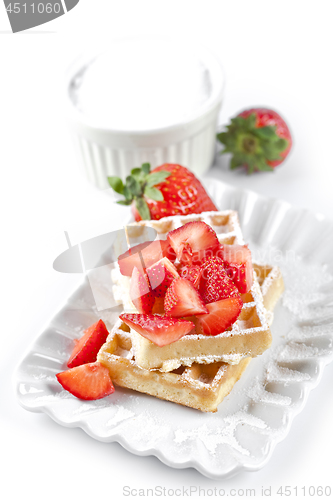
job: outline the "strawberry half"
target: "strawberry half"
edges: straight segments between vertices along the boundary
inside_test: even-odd
[[[242,309],[243,302],[240,297],[232,297],[207,304],[208,314],[197,316],[193,318],[196,328],[196,333],[199,334],[215,336],[223,332],[235,322],[239,316]]]
[[[205,303],[206,304],[218,301],[230,297],[239,296],[239,291],[226,272],[224,268],[224,261],[218,257],[213,257],[206,260],[205,262],[201,267],[202,272],[199,287],[199,291],[202,298]]]
[[[171,283],[174,279],[179,277],[177,270],[167,257],[165,257],[159,261],[148,268],[146,270],[149,280],[151,288],[155,297],[164,297],[167,290]]]
[[[108,369],[99,362],[95,362],[82,365],[60,373],[56,375],[58,381],[62,386],[66,390],[78,398],[85,400],[93,400],[100,399],[113,393],[114,389]]]
[[[104,344],[109,333],[103,321],[100,320],[94,324],[84,331],[84,334],[79,340],[75,339],[75,346],[67,363],[68,368],[78,367],[77,366],[96,361],[98,352],[102,346]]]
[[[202,270],[200,266],[182,266],[180,270],[180,277],[187,279],[189,281],[198,289],[202,272]]]
[[[180,278],[174,280],[168,289],[165,296],[164,303],[164,307],[166,314],[175,317],[183,317],[201,314],[206,314],[208,311],[204,303],[197,290],[191,282],[184,278]]]
[[[251,252],[247,246],[248,245],[220,245],[220,247],[216,253],[216,255],[223,259],[226,271],[228,275],[237,287],[240,293],[246,293],[251,289],[253,282],[253,270]]]
[[[178,340],[182,337],[190,332],[194,328],[194,324],[190,321],[182,320],[165,316],[154,315],[134,314],[129,314],[125,313],[120,315],[120,319],[137,332],[157,345],[161,347],[169,344]]]
[[[127,276],[132,276],[133,268],[136,267],[141,270],[150,266],[164,257],[166,257],[172,262],[175,260],[176,256],[174,251],[167,240],[156,240],[158,241],[146,242],[139,244],[131,248],[126,252],[119,256],[118,263],[121,274]]]
[[[192,265],[192,263],[197,263],[204,251],[212,249],[218,246],[219,242],[216,233],[209,225],[202,221],[192,221],[168,233],[167,239],[174,250],[179,261],[186,265]]]
[[[146,275],[141,273],[136,267],[134,267],[131,278],[130,283],[130,287],[129,292],[131,300],[135,307],[140,313],[149,314],[151,313],[154,305],[155,298],[154,294],[151,289],[149,282]]]

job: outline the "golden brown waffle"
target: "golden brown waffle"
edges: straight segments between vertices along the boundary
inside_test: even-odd
[[[220,243],[231,244],[244,244],[243,238],[239,222],[238,212],[231,210],[219,211],[204,212],[200,214],[192,214],[185,216],[173,216],[167,217],[157,220],[143,221],[132,223],[126,226],[126,230],[128,237],[128,242],[131,247],[137,244],[156,239],[166,239],[168,232],[184,225],[189,222],[196,221],[204,221],[213,228],[216,233]],[[150,228],[154,230],[153,232]],[[156,237],[155,230],[157,234]]]
[[[210,364],[209,363],[220,361],[236,365],[243,357],[254,357],[263,353],[271,344],[272,339],[258,282],[254,281],[251,291],[243,296],[244,304],[239,318],[230,328],[216,336],[210,336],[194,334],[186,335],[179,340],[163,347],[158,346],[131,329],[133,348],[138,366],[147,369],[157,369],[167,372],[173,370],[182,365],[190,366],[193,362]]]
[[[113,383],[119,386],[131,389],[183,405],[198,409],[205,412],[215,412],[219,404],[231,390],[244,371],[251,358],[246,358],[236,365],[232,365],[220,362],[209,364],[194,364],[190,367],[181,367],[169,373],[164,373],[158,370],[153,371],[142,369],[136,364],[133,352],[131,338],[128,326],[119,319],[98,354],[97,360],[109,369],[110,375]]]
[[[186,335],[178,341],[163,347],[159,347],[133,330],[131,330],[132,341],[137,365],[146,369],[158,369],[165,372],[169,372],[183,365],[190,366],[194,363],[203,363],[207,364],[218,361],[236,364],[245,357],[254,357],[263,353],[270,345],[272,340],[269,325],[272,320],[272,316],[267,315],[259,285],[255,278],[251,291],[242,296],[244,304],[240,317],[232,327],[216,336],[193,335]],[[146,241],[152,236],[151,227],[157,232],[158,238],[165,239],[168,232],[189,222],[195,220],[203,221],[210,225],[216,232],[220,242],[226,244],[244,244],[237,212],[229,210],[221,212],[208,212],[200,214],[192,214],[188,216],[178,216],[168,217],[158,221],[144,221],[127,226],[130,246]],[[131,302],[128,294],[129,278],[121,276],[120,272],[114,271],[112,278],[115,284],[114,291],[116,300],[123,303],[125,312],[135,312],[135,308]],[[269,280],[268,275],[274,271],[272,267],[258,266],[259,277],[265,287],[268,304],[271,300],[274,307],[274,294],[279,292],[279,280]]]
[[[272,266],[264,264],[253,263],[253,267],[257,277],[258,282],[260,286],[263,298],[264,307],[266,308],[267,313],[266,315],[269,325],[271,325],[273,320],[273,311],[278,300],[282,294],[284,290],[284,283],[283,279],[282,274],[278,266]]]
[[[112,380],[116,385],[152,395],[156,397],[201,410],[207,412],[215,412],[219,404],[229,393],[246,368],[251,359],[250,357],[244,358],[237,364],[232,365],[221,362],[214,362],[210,364],[202,364],[194,363],[189,367],[182,366],[170,372],[166,373],[159,370],[149,370],[140,368],[136,362],[132,344],[130,329],[126,324],[118,320],[100,351],[97,359],[109,369]],[[260,283],[263,294],[263,299],[272,320],[274,307],[283,290],[283,281],[279,268],[266,265],[253,264],[258,277],[258,283]]]

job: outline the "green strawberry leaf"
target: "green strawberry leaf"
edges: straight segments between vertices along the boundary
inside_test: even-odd
[[[150,169],[151,169],[150,163],[143,163],[141,166],[142,171],[147,175],[150,173]]]
[[[156,185],[160,183],[166,181],[164,180],[172,174],[170,172],[161,170],[162,171],[155,172],[148,175],[146,185],[147,187],[151,187]]]
[[[239,129],[240,128],[244,130],[245,129],[246,131],[247,127],[246,119],[240,116],[237,116],[231,119],[231,125],[229,126],[231,129],[235,129],[235,128]]]
[[[140,215],[143,220],[151,220],[151,217],[148,205],[144,199],[140,197],[141,198],[137,198],[135,204],[138,211]]]
[[[255,130],[257,118],[255,113],[251,113],[247,118],[240,117],[244,119],[245,121],[245,126],[247,130],[251,130],[251,132],[254,128]]]
[[[107,178],[110,185],[114,191],[120,194],[123,194],[124,189],[124,185],[122,181],[119,177],[115,176],[111,176]]]
[[[262,150],[266,160],[271,161],[279,160],[280,158],[280,153],[276,147],[275,146],[275,142],[274,144],[264,143],[266,144],[262,144]]]
[[[131,202],[133,200],[133,196],[128,187],[125,184],[123,191],[123,195],[124,195],[126,200]]]
[[[131,205],[132,201],[130,200],[120,200],[116,202],[116,203],[120,205],[124,205],[126,206]]]
[[[258,169],[261,171],[274,171],[274,168],[266,163],[264,162],[263,162],[258,165]]]
[[[141,196],[142,194],[142,190],[141,185],[137,178],[135,176],[131,175],[128,175],[126,179],[126,185],[132,196]]]
[[[231,158],[230,167],[233,170],[242,165],[240,164],[239,164],[237,159],[235,156]]]
[[[246,166],[251,161],[251,157],[241,152],[238,152],[234,154],[231,160],[231,164],[229,168],[234,169],[240,166]]]
[[[131,170],[131,175],[137,178],[141,177],[142,175],[142,170],[138,167],[139,168],[135,168]]]
[[[273,139],[274,141],[277,136],[276,135],[276,126],[266,126],[258,128],[252,131],[258,137],[265,140],[266,139],[270,140]]]
[[[286,139],[282,138],[280,138],[275,142],[277,149],[278,147],[279,152],[281,153],[288,147],[289,143]]]
[[[127,176],[125,184],[123,182],[119,177],[114,176],[108,177],[108,181],[111,187],[118,193],[123,195],[125,199],[117,202],[118,204],[128,206],[135,200],[135,205],[140,215],[143,220],[150,220],[151,218],[149,207],[144,197],[145,195],[149,200],[164,201],[163,193],[154,186],[165,181],[165,179],[171,175],[171,172],[162,170],[160,171],[151,173],[151,167],[149,163],[143,163],[140,168],[136,167],[131,170],[131,174]]]
[[[164,199],[163,195],[161,191],[154,187],[150,187],[146,186],[144,193],[145,196],[150,199],[157,201],[163,201]]]
[[[253,173],[255,169],[254,161],[253,163],[252,161],[248,163],[247,168],[247,172],[249,175]]]

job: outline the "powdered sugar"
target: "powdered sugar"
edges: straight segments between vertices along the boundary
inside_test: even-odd
[[[123,406],[118,406],[118,408],[114,416],[106,422],[107,427],[108,426],[114,426],[134,416],[135,414],[134,412],[128,409]]]
[[[279,302],[274,312],[274,322],[272,326],[273,346],[261,356],[252,360],[241,378],[214,414],[206,414],[142,394],[117,389],[114,394],[104,400],[85,403],[62,390],[56,381],[54,374],[62,370],[63,360],[58,358],[59,340],[50,334],[37,342],[21,364],[18,377],[18,394],[21,404],[28,409],[47,412],[58,422],[88,430],[90,435],[104,441],[118,441],[135,453],[155,455],[171,466],[182,467],[195,467],[209,477],[223,478],[238,470],[256,470],[266,463],[276,443],[286,436],[292,419],[303,405],[311,388],[315,387],[323,368],[333,357],[333,315],[332,310],[333,278],[315,255],[308,261],[289,251],[285,228],[292,227],[287,215],[279,224],[284,224],[280,233],[269,231],[270,240],[275,241],[276,247],[268,249],[266,240],[257,245],[249,243],[256,260],[262,254],[262,261],[277,265],[281,268],[286,287],[285,298]],[[225,206],[246,207],[246,231],[256,242],[262,233],[261,229],[266,225],[273,228],[275,201],[265,200],[265,211],[260,209],[262,201],[255,193],[239,192],[228,186],[222,193],[219,184],[214,181],[218,200]],[[76,306],[76,294],[49,325],[50,331],[56,331],[64,345],[80,332],[70,333],[76,327],[82,328],[89,325],[88,318],[93,318],[94,314]],[[328,264],[332,264],[333,251],[327,254]],[[323,244],[318,237],[314,244],[319,247]],[[44,345],[52,356],[45,356]],[[291,223],[296,208],[290,216]],[[284,253],[276,249],[280,245]],[[252,203],[249,211],[248,198]]]
[[[281,406],[279,405],[285,406],[289,406],[291,403],[291,398],[280,394],[266,391],[261,379],[257,378],[254,381],[247,391],[247,395],[251,398],[252,402],[261,403],[271,404]]]
[[[286,367],[280,366],[272,359],[267,365],[266,378],[267,382],[280,382],[284,383],[299,382],[307,381],[311,379],[311,376],[307,373],[303,373],[299,371],[293,370]]]
[[[227,445],[238,452],[245,456],[250,456],[249,450],[241,446],[235,436],[237,427],[240,425],[246,425],[260,429],[264,429],[268,426],[262,420],[242,411],[240,411],[224,418],[222,424],[216,428],[212,429],[212,427],[204,424],[194,429],[189,430],[177,429],[174,434],[174,442],[177,444],[181,444],[193,440],[200,440],[204,445],[210,454],[215,455],[218,450],[218,445]]]

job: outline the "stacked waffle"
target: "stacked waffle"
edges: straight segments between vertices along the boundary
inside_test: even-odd
[[[283,290],[283,282],[281,274],[277,267],[253,264],[253,280],[251,276],[251,287],[241,294],[242,304],[237,320],[233,324],[213,335],[203,332],[195,321],[195,328],[177,340],[162,345],[158,345],[141,334],[139,329],[127,320],[128,314],[121,315],[98,354],[98,361],[108,368],[113,382],[118,385],[204,411],[215,412],[219,404],[230,391],[242,374],[252,358],[262,354],[270,345],[272,340],[269,325],[272,321],[275,304]],[[236,245],[244,245],[242,234],[236,211],[224,211],[182,216],[167,217],[159,221],[144,221],[127,226],[128,241],[130,248],[151,239],[153,229],[157,240],[165,241],[169,233],[191,222],[204,222],[214,230],[222,248],[232,248]],[[130,278],[121,274],[118,267],[112,274],[115,298],[123,305],[125,313],[137,313],[130,296]]]

